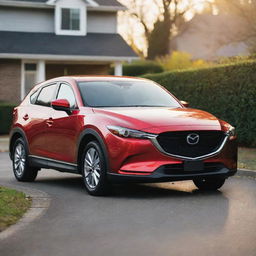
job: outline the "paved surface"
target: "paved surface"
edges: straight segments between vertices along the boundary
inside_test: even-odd
[[[61,256],[75,256],[79,255],[108,256],[145,255],[149,256],[168,255],[172,256],[181,255],[198,255],[202,256],[237,255],[256,256],[256,180],[245,178],[230,178],[220,192],[204,193],[197,191],[192,182],[179,182],[172,184],[115,186],[112,196],[98,198],[89,196],[84,190],[81,178],[78,176],[43,170],[40,174],[36,182],[28,184],[18,183],[21,185],[47,192],[52,198],[50,208],[42,217],[7,239],[0,242],[0,255],[7,256],[11,255],[42,256],[48,255]],[[17,184],[12,175],[7,153],[0,153],[0,181],[9,184]]]
[[[4,152],[9,150],[9,136],[0,136],[0,152]]]

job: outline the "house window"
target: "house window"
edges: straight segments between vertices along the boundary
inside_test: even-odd
[[[37,79],[37,64],[35,63],[26,63],[24,64],[24,68],[25,90],[25,95],[27,95],[27,94],[35,84]]]
[[[87,13],[86,4],[82,1],[76,2],[78,1],[68,1],[70,2],[65,1],[64,3],[61,1],[57,1],[57,3],[55,7],[55,33],[58,35],[84,36],[86,35],[87,29],[86,30],[87,24]]]
[[[79,9],[61,8],[61,29],[64,30],[70,30],[79,31],[80,29],[80,9]]]

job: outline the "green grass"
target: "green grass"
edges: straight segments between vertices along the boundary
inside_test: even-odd
[[[238,153],[238,166],[239,168],[243,168],[252,170],[256,170],[256,148],[239,148]]]
[[[20,192],[0,186],[0,232],[2,231],[9,226],[15,223],[20,219],[30,206],[31,205],[31,201],[28,197],[27,199],[24,193]]]

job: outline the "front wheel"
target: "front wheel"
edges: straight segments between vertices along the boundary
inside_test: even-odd
[[[193,180],[194,184],[201,190],[217,190],[222,187],[225,182],[225,178],[209,178],[207,179],[197,179]]]
[[[27,149],[25,145],[24,141],[21,137],[15,141],[12,153],[13,171],[15,176],[18,181],[22,181],[29,182],[34,181],[36,178],[38,173],[38,169],[33,168],[29,166],[28,159]]]
[[[87,144],[83,152],[82,157],[81,167],[83,179],[85,186],[85,187],[89,194],[96,196],[103,195],[107,194],[107,193],[109,189],[109,184],[107,181],[107,171],[106,162],[103,151],[102,150],[100,146],[96,141],[92,141]]]

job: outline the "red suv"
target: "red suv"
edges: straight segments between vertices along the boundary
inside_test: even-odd
[[[221,187],[229,176],[234,175],[237,170],[237,142],[234,127],[204,111],[188,108],[162,87],[151,81],[143,79],[105,76],[107,77],[61,77],[47,81],[35,86],[20,105],[14,109],[12,130],[10,136],[10,156],[13,162],[13,169],[15,177],[20,181],[34,181],[40,168],[49,168],[64,172],[70,172],[82,175],[86,189],[92,195],[104,194],[112,182],[159,182],[185,180],[193,180],[198,189],[208,189],[215,190]]]

